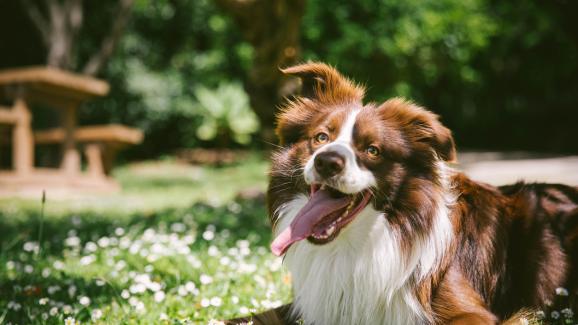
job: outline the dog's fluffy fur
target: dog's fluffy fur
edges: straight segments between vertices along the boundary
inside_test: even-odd
[[[406,100],[395,98],[380,105],[363,103],[364,90],[339,74],[334,68],[321,63],[308,63],[285,69],[286,74],[300,76],[303,86],[302,95],[289,102],[279,115],[277,131],[282,147],[273,155],[268,194],[268,204],[275,237],[286,231],[313,194],[312,186],[326,186],[345,195],[370,194],[372,199],[348,224],[342,225],[328,238],[314,236],[295,242],[285,251],[285,264],[292,274],[295,300],[279,318],[286,320],[300,318],[307,324],[493,324],[525,308],[542,307],[554,299],[556,287],[564,286],[574,293],[576,282],[578,219],[578,189],[571,186],[521,183],[500,188],[473,181],[450,167],[455,158],[455,146],[450,131],[441,124],[436,115]],[[337,156],[340,163],[338,172],[325,177],[316,162],[324,153]]]

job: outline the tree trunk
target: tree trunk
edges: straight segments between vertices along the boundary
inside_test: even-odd
[[[75,70],[77,63],[75,59],[75,50],[76,40],[83,23],[83,0],[22,0],[24,9],[42,37],[47,52],[46,65],[67,70]],[[95,75],[100,71],[115,49],[130,15],[134,0],[119,0],[117,14],[112,21],[110,32],[102,41],[99,49],[91,56],[82,70],[83,74]]]
[[[280,73],[279,69],[296,63],[300,56],[300,23],[305,10],[306,0],[216,0],[217,4],[231,15],[245,38],[254,47],[254,55],[252,67],[246,79],[245,88],[250,97],[251,106],[260,120],[263,140],[269,142],[274,142],[274,131],[275,115],[279,105],[285,97],[293,93],[296,88],[296,81],[285,77]]]

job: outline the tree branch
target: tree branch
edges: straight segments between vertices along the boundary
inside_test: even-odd
[[[40,34],[45,45],[49,44],[50,39],[49,30],[50,29],[49,24],[47,20],[43,15],[37,5],[33,4],[31,0],[22,0],[21,4],[23,5],[24,10]]]
[[[70,30],[73,35],[73,37],[77,35],[82,25],[83,21],[83,15],[82,0],[68,0],[65,5],[66,7],[66,11],[68,14],[68,19]]]
[[[83,69],[83,74],[93,75],[97,74],[112,54],[118,43],[122,35],[125,26],[129,19],[134,0],[120,0],[119,7],[117,11],[118,13],[114,21],[109,35],[103,39],[100,50],[91,57]]]

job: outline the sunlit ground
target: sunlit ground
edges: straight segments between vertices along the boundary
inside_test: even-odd
[[[133,164],[118,169],[115,174],[125,190],[120,194],[80,198],[51,200],[49,190],[43,219],[40,200],[0,200],[0,324],[63,324],[65,320],[109,324],[200,323],[247,314],[277,306],[289,301],[290,294],[289,277],[282,271],[281,260],[269,253],[270,230],[263,202],[259,200],[236,200],[237,193],[242,190],[264,189],[267,165],[264,159],[255,156],[240,164],[222,168],[198,167],[177,163],[171,160]]]
[[[237,164],[221,168],[192,166],[169,159],[131,164],[118,168],[114,174],[124,188],[123,192],[96,196],[78,195],[68,199],[52,197],[49,189],[43,215],[40,199],[0,199],[0,324],[63,324],[65,320],[101,324],[207,324],[213,319],[224,319],[268,309],[290,301],[290,278],[281,265],[281,259],[273,257],[268,248],[271,232],[262,198],[240,200],[237,193],[254,194],[264,190],[266,183],[267,160],[259,155],[254,155]],[[522,179],[547,180],[572,183],[576,179],[570,177],[578,172],[578,160],[574,157],[528,159],[526,155],[519,157],[490,157],[486,154],[461,154],[462,168],[476,178],[498,184]],[[572,310],[564,307],[552,311],[539,312],[538,316],[549,319],[551,323],[565,324],[573,319]],[[570,298],[564,288],[558,288],[556,298],[564,301]]]

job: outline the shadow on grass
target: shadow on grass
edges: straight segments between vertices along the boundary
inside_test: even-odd
[[[127,213],[115,212],[103,214],[92,211],[65,213],[59,215],[49,214],[44,217],[42,236],[42,250],[47,254],[57,254],[64,248],[64,239],[73,233],[84,241],[96,241],[99,237],[112,235],[117,227],[125,228],[132,232],[138,233],[149,227],[170,231],[171,225],[175,223],[185,223],[187,227],[196,230],[197,236],[201,235],[202,231],[210,225],[214,226],[217,232],[227,230],[232,240],[244,239],[251,237],[254,243],[260,245],[267,245],[271,237],[270,225],[262,200],[231,201],[228,205],[215,207],[204,203],[196,203],[189,208],[179,209],[172,208],[148,213]],[[8,211],[0,210],[0,252],[15,249],[20,249],[23,242],[28,241],[37,241],[40,237],[40,210],[27,209],[22,211]]]
[[[148,229],[153,229],[159,233],[177,233],[194,235],[196,240],[190,245],[193,252],[207,249],[209,243],[201,238],[206,229],[214,229],[215,234],[227,232],[227,246],[235,246],[236,240],[247,239],[254,245],[267,246],[271,238],[271,231],[263,201],[258,200],[232,201],[224,206],[215,207],[204,203],[197,203],[187,208],[177,209],[166,209],[150,213],[111,213],[104,215],[91,211],[55,214],[47,214],[44,218],[42,228],[40,253],[36,256],[31,249],[25,249],[29,242],[37,242],[40,237],[40,209],[28,208],[15,211],[0,210],[0,310],[5,309],[7,314],[0,313],[0,321],[12,321],[28,323],[43,323],[40,313],[33,314],[30,308],[38,310],[41,298],[49,296],[51,302],[60,301],[58,308],[61,312],[64,304],[79,307],[79,298],[85,295],[93,298],[92,305],[105,306],[117,304],[121,309],[130,308],[126,299],[120,299],[120,291],[127,286],[118,282],[107,282],[98,286],[99,275],[109,275],[104,270],[111,270],[110,266],[86,272],[73,267],[78,264],[61,266],[58,271],[54,266],[54,261],[65,260],[70,253],[70,247],[66,247],[66,238],[77,237],[81,243],[79,250],[89,241],[97,242],[104,237],[119,236],[117,228],[122,228],[127,235],[134,238],[141,235]],[[191,266],[169,265],[165,268],[155,269],[154,276],[161,279],[172,289],[182,282],[182,272]],[[126,255],[127,270],[141,272],[147,262],[141,262],[131,265],[132,255]],[[90,309],[81,307],[79,311],[73,314],[80,320],[90,320]],[[94,253],[99,261],[92,266],[96,268],[105,264],[109,255]],[[17,309],[8,307],[11,301],[18,302],[21,306]],[[49,287],[59,287],[58,292],[48,293]],[[16,261],[19,266],[15,268],[8,265]],[[65,318],[65,314],[59,314],[60,322]],[[77,288],[75,293],[70,294],[71,287]],[[77,252],[76,259],[84,255]],[[47,269],[52,270],[47,274],[42,273]],[[56,319],[50,317],[49,324]],[[31,267],[30,272],[26,271],[26,267]]]

